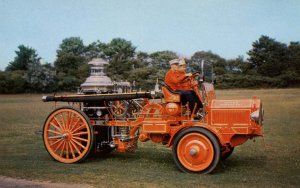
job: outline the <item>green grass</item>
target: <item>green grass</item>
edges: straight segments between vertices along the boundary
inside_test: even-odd
[[[269,89],[267,90],[217,90],[217,98],[249,98],[255,95],[262,99],[265,112],[264,130],[265,134],[264,139],[257,137],[256,142],[250,141],[236,148],[231,157],[220,164],[213,174],[205,175],[186,174],[179,171],[173,161],[170,149],[158,144],[149,142],[141,143],[135,153],[113,153],[107,156],[91,156],[82,163],[76,164],[64,164],[54,161],[43,147],[42,136],[35,132],[41,130],[45,119],[53,108],[53,103],[41,103],[41,95],[0,95],[0,175],[31,180],[87,184],[94,186],[111,187],[119,186],[126,187],[240,187],[300,187],[300,89]]]

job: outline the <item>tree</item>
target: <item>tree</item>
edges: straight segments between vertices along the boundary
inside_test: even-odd
[[[280,76],[279,77],[283,86],[299,86],[300,84],[300,46],[299,42],[290,42],[290,43],[287,50],[288,56],[289,57],[285,60],[285,64],[286,68],[282,71]]]
[[[132,65],[132,61],[125,61],[121,62],[117,61],[110,61],[110,62],[107,68],[107,72],[108,76],[112,78],[113,80],[118,81],[123,81],[127,80],[128,77],[133,67]]]
[[[90,44],[85,47],[84,53],[83,55],[85,59],[89,61],[93,59],[94,58],[105,58],[104,50],[106,46],[106,44],[99,41],[99,40],[96,42],[94,42]]]
[[[15,50],[16,56],[14,59],[14,61],[10,62],[8,66],[6,68],[7,71],[11,71],[20,70],[26,71],[30,65],[30,64],[34,64],[40,61],[41,58],[39,57],[35,49],[32,48],[27,46],[27,47],[23,45],[19,45],[18,48],[20,50],[16,51]]]
[[[32,70],[32,67],[40,66],[40,61],[41,59],[38,55],[35,49],[23,45],[19,45],[18,48],[19,50],[14,52],[16,52],[16,56],[14,59],[14,61],[9,64],[6,69],[7,73],[3,77],[6,83],[2,82],[3,87],[7,88],[6,89],[5,91],[1,91],[1,92],[14,93],[21,93],[27,91],[31,91],[31,87],[38,91],[38,88],[34,87],[31,86],[31,82],[28,82],[27,77],[28,74],[35,74],[34,70]],[[42,78],[38,78],[41,80],[42,82]]]
[[[254,74],[253,70],[254,71],[249,62],[245,61],[244,60],[242,56],[240,56],[235,59],[231,59],[226,61],[226,73],[243,74]]]
[[[210,51],[199,51],[194,53],[189,62],[190,62],[189,65],[192,72],[201,71],[201,64],[202,60],[205,62],[204,67],[204,74],[207,81],[213,81],[211,80],[213,76],[212,73],[217,77],[226,73],[226,63],[225,59],[221,58],[219,55],[215,54]]]
[[[114,38],[110,43],[106,44],[103,51],[105,55],[106,58],[110,63],[107,69],[108,76],[109,76],[114,80],[120,81],[123,80],[127,80],[130,69],[131,71],[135,62],[133,58],[135,55],[135,51],[136,47],[133,46],[131,42],[124,39],[118,38]]]
[[[88,75],[89,73],[89,69],[87,63],[85,63],[85,59],[83,57],[74,55],[75,54],[66,54],[58,57],[55,62],[55,67],[57,75],[57,79],[58,83],[57,82],[58,88],[59,90],[68,91],[75,91],[85,79]]]
[[[252,49],[247,54],[251,57],[248,59],[251,64],[253,68],[257,70],[257,73],[263,76],[267,76],[272,77],[281,75],[286,69],[287,67],[287,63],[288,57],[287,48],[286,44],[281,43],[276,41],[276,40],[263,35],[256,41],[252,44]]]
[[[56,76],[55,74],[54,67],[50,66],[52,65],[50,64],[41,65],[40,63],[35,63],[37,64],[31,64],[28,69],[26,73],[26,80],[28,84],[28,88],[27,89],[31,92],[51,92],[56,90],[55,81]]]
[[[57,51],[57,55],[58,57],[66,54],[78,56],[82,56],[85,50],[85,47],[81,38],[79,37],[68,37],[70,38],[63,39],[62,43],[59,45],[59,49]]]
[[[140,62],[143,66],[147,66],[147,67],[151,66],[151,63],[152,59],[151,59],[149,54],[148,53],[139,51],[140,52],[137,52],[135,59]]]
[[[132,45],[132,43],[131,42],[121,38],[115,38],[111,40],[111,42],[105,45],[103,45],[103,51],[106,57],[109,61],[116,62],[125,62],[129,60],[134,57],[136,47]]]
[[[63,39],[62,43],[59,45],[59,49],[57,51],[57,58],[55,62],[54,63],[55,67],[58,72],[62,72],[66,74],[71,74],[75,72],[76,72],[77,68],[85,61],[84,57],[85,47],[82,40],[78,37],[68,37],[70,38]]]
[[[149,55],[149,57],[146,57],[145,61],[146,60],[145,64],[147,65],[147,69],[149,73],[147,79],[143,80],[145,89],[154,89],[154,86],[157,80],[162,81],[163,81],[166,73],[170,67],[169,62],[169,61],[178,57],[176,53],[171,51],[158,51]]]
[[[0,72],[0,93],[8,94],[11,93],[22,93],[25,91],[26,87],[26,81],[23,75],[24,75],[24,71],[20,70],[14,70],[16,71],[12,71]]]
[[[175,52],[169,51],[157,51],[159,52],[155,52],[151,54],[150,53],[151,63],[153,67],[160,69],[169,69],[170,65],[169,66],[169,61],[173,59],[178,58],[177,54]]]
[[[57,73],[57,84],[59,90],[75,90],[84,80],[87,76],[89,71],[88,66],[86,63],[87,60],[85,58],[86,50],[82,40],[78,37],[71,37],[63,40],[59,47],[57,51],[57,58],[54,63],[55,68]]]
[[[288,45],[288,49],[289,63],[288,70],[291,70],[295,71],[298,76],[300,76],[300,43],[298,42],[290,42],[289,47]]]
[[[153,84],[153,80],[150,79],[151,74],[153,74],[153,68],[145,67],[141,68],[138,68],[131,70],[128,78],[128,81],[132,82],[135,81],[136,83],[136,89],[142,88],[143,89],[149,89],[154,86]]]
[[[85,61],[85,59],[83,57],[74,55],[75,54],[63,54],[65,55],[60,55],[56,60],[54,64],[56,69],[58,73],[70,74],[75,76],[75,75],[77,72],[78,67],[84,63]]]

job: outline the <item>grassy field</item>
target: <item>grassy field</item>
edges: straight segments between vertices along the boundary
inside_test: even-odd
[[[205,175],[186,174],[179,171],[172,159],[171,150],[160,145],[149,142],[139,144],[139,149],[134,153],[113,153],[104,157],[95,156],[87,158],[83,163],[75,164],[63,164],[53,160],[44,148],[41,135],[35,133],[41,129],[45,119],[53,108],[53,103],[41,103],[41,95],[0,95],[0,175],[31,180],[87,184],[98,187],[173,187],[300,187],[300,89],[269,89],[267,90],[217,90],[217,98],[248,98],[256,95],[262,99],[265,112],[264,128],[265,132],[264,138],[257,138],[256,142],[250,141],[238,147],[230,158],[220,164],[213,174]]]

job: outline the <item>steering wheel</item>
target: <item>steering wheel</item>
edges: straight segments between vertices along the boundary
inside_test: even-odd
[[[196,77],[200,75],[200,72],[196,72],[194,73],[190,76],[187,76],[187,77],[182,80],[185,81],[190,78],[194,79]]]

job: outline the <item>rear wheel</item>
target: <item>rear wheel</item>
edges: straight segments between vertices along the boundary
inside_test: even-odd
[[[43,138],[46,149],[51,156],[56,160],[63,163],[73,163],[78,162],[84,159],[88,155],[90,151],[92,146],[93,136],[93,129],[89,122],[88,117],[82,112],[72,107],[62,107],[53,111],[48,117],[44,125],[43,134]]]
[[[173,150],[173,157],[176,164],[181,171],[185,172],[206,174],[211,172],[215,169],[219,162],[221,153],[220,150],[219,142],[211,132],[205,129],[197,127],[193,127],[185,130],[179,133],[176,137],[174,141]]]

